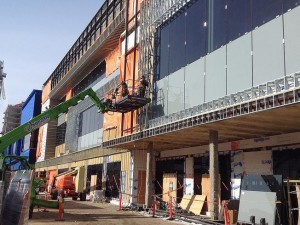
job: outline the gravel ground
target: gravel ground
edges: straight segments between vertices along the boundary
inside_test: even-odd
[[[33,218],[29,221],[29,225],[55,224],[60,225],[74,225],[78,224],[83,225],[93,225],[97,224],[114,225],[153,225],[184,225],[185,223],[178,221],[169,221],[165,219],[159,218],[153,218],[147,215],[143,212],[122,211],[118,211],[118,207],[114,205],[107,203],[94,203],[87,201],[85,202],[68,200],[68,198],[65,203],[65,212],[63,216],[64,221],[57,221],[54,219],[58,218],[58,210],[48,209],[49,212],[42,212],[42,209],[38,210],[37,208],[34,209]]]

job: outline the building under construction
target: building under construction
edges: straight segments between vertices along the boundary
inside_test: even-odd
[[[300,154],[300,129],[299,112],[300,86],[299,35],[298,22],[300,18],[299,0],[245,1],[223,0],[145,0],[107,0],[44,84],[42,103],[42,110],[66,100],[91,86],[104,101],[108,99],[121,106],[116,111],[98,115],[96,107],[87,98],[54,121],[40,129],[37,153],[37,170],[58,173],[76,166],[86,166],[85,189],[103,189],[111,197],[118,198],[121,192],[123,202],[150,206],[154,194],[167,201],[170,193],[180,202],[183,196],[196,195],[205,196],[207,214],[217,219],[221,200],[240,199],[241,178],[247,175],[264,175],[272,179],[276,174],[281,176],[279,183],[283,185],[285,179],[300,180],[299,166]],[[151,102],[144,106],[145,101],[150,98]],[[128,92],[123,93],[125,83]]]

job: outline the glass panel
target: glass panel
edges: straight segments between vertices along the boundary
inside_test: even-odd
[[[284,56],[282,40],[283,36],[283,30],[282,17],[275,19],[264,25],[261,29],[257,29],[253,31],[252,35],[253,39],[253,86],[259,85],[263,83],[277,79],[284,76]]]
[[[203,1],[198,1],[194,4],[187,10],[186,21],[186,63],[188,64],[193,62],[203,56],[207,54],[207,25],[206,27],[207,21],[207,0],[201,0]]]
[[[202,58],[186,66],[185,75],[185,108],[191,108],[200,104],[204,102],[204,58]]]
[[[227,0],[227,7],[228,23],[227,32],[228,42],[232,41],[237,38],[243,35],[251,30],[251,1],[247,0]]]
[[[156,82],[156,94],[155,105],[154,105],[152,110],[153,112],[153,117],[156,118],[162,116],[167,115],[168,107],[168,77],[164,77],[166,78],[159,80],[161,81]]]
[[[300,71],[300,66],[299,62],[300,54],[300,44],[299,40],[300,34],[299,23],[295,21],[300,21],[300,7],[296,8],[290,12],[285,14],[284,17],[284,25],[285,47],[285,53],[286,61],[285,59],[286,65],[286,74],[290,74],[295,72]]]
[[[232,94],[252,87],[252,67],[251,46],[251,33],[248,34],[232,42],[227,45],[227,94]]]
[[[208,42],[208,52],[211,52],[219,48],[223,45],[226,44],[226,17],[225,4],[225,0],[213,0],[209,1],[209,11],[210,15],[209,16],[208,27],[209,31]]]
[[[158,79],[159,80],[163,78],[169,74],[169,26],[166,26],[162,28],[160,32],[160,53],[159,51],[160,59],[160,73]]]
[[[79,117],[79,136],[83,136],[89,133],[93,132],[102,128],[103,126],[103,115],[97,112],[97,107],[95,106],[92,107],[82,112]]]
[[[179,111],[184,109],[184,70],[183,68],[169,75],[168,97],[168,114],[174,113],[175,112],[179,112]]]
[[[282,0],[252,0],[253,20],[253,28],[258,27],[273,19],[282,14]]]
[[[215,100],[226,95],[226,71],[225,67],[226,63],[226,49],[227,48],[223,47],[216,51],[210,54],[206,57],[206,64],[205,85],[205,102],[209,102],[210,101]]]
[[[283,2],[284,6],[283,9],[284,7],[284,12],[286,12],[300,5],[300,0],[284,0]]]
[[[169,65],[169,73],[172,73],[178,70],[184,66],[185,66],[185,14],[183,13],[173,21],[171,22],[170,27],[170,44]]]

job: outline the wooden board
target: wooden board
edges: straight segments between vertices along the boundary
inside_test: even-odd
[[[163,201],[169,202],[170,198],[170,195],[174,198],[176,199],[177,197],[177,174],[175,173],[164,173],[163,176]]]
[[[205,202],[206,202],[206,195],[195,195],[190,207],[189,211],[195,214],[196,215],[200,215],[201,212]]]
[[[209,213],[211,211],[211,207],[209,203],[210,201],[210,192],[211,188],[210,183],[210,179],[209,174],[202,174],[202,195],[203,195],[207,196],[207,200],[208,200],[205,204],[204,206],[206,211],[206,208]],[[221,194],[219,191],[219,205],[220,203],[220,198]],[[220,175],[219,177],[219,184],[220,186]],[[220,192],[221,190],[221,188],[219,187]]]
[[[144,170],[139,170],[138,173],[138,185],[137,202],[139,204],[145,204],[145,198],[146,182],[146,171]]]
[[[189,211],[192,203],[195,197],[195,195],[184,195],[180,204],[180,207],[184,210],[185,210]]]
[[[92,193],[95,189],[96,191],[97,179],[97,175],[91,175],[90,188],[90,190]]]

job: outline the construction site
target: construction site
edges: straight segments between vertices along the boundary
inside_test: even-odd
[[[300,140],[300,47],[299,40],[300,0],[124,0],[106,0],[45,82],[42,90],[35,90],[21,103],[7,108],[0,142],[1,160],[1,225],[22,224],[185,224],[293,225],[300,224]],[[0,86],[6,77],[4,65],[1,61]],[[12,204],[10,199],[17,196],[18,201]],[[17,125],[8,130],[12,123]]]

